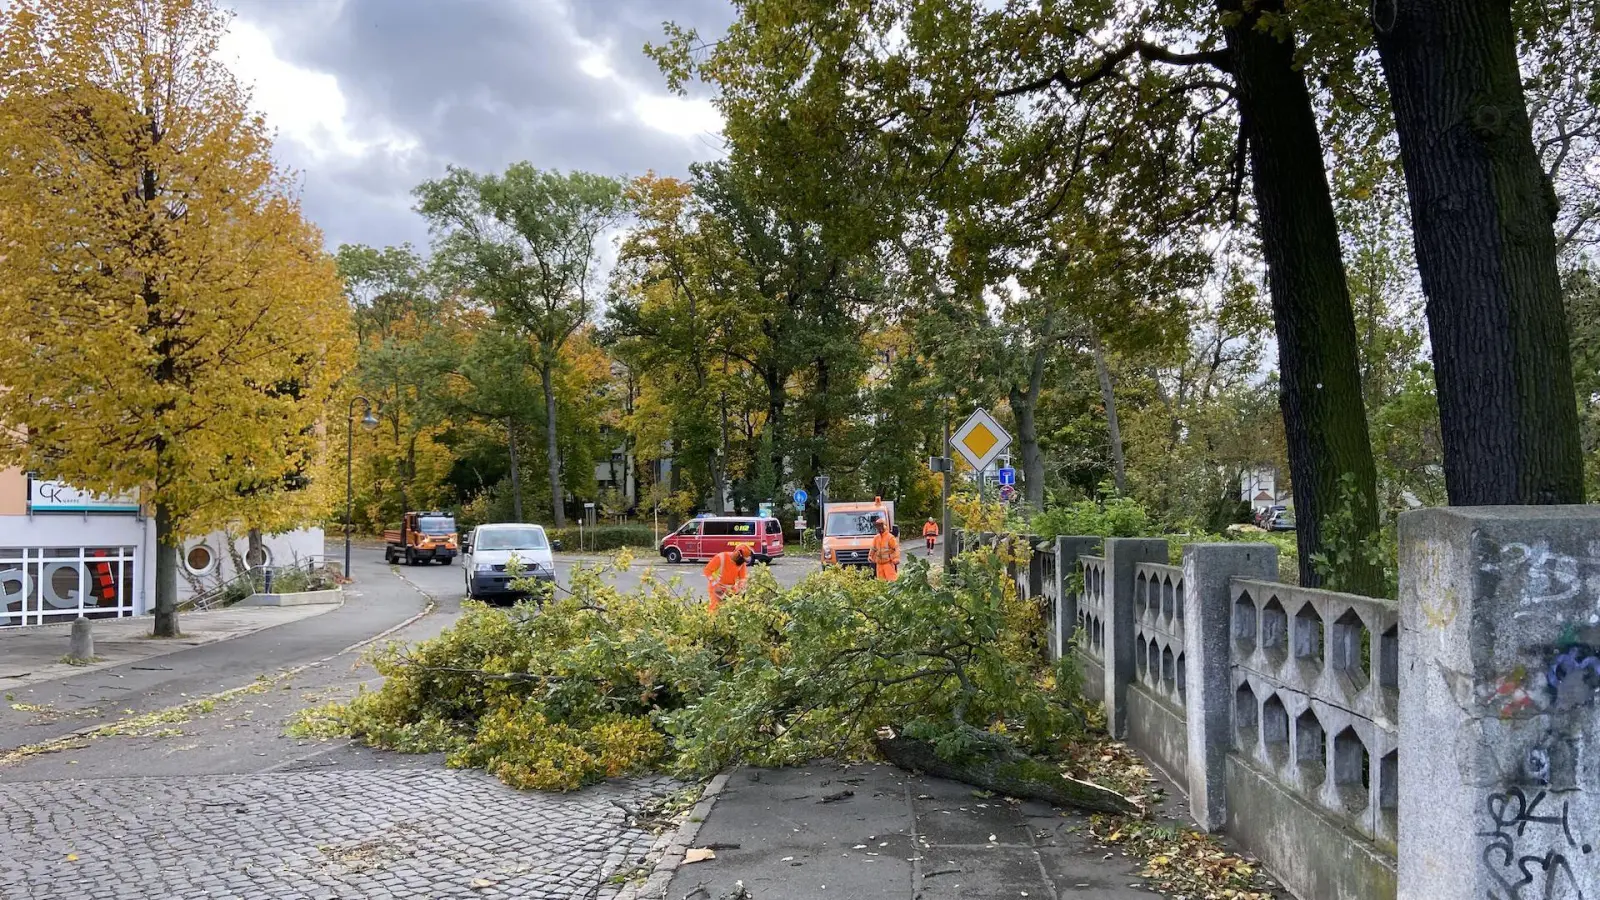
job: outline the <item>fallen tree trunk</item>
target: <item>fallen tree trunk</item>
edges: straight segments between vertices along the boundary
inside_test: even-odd
[[[901,735],[880,735],[876,740],[877,749],[886,760],[903,769],[963,782],[1010,797],[1043,801],[1054,805],[1090,811],[1143,817],[1147,813],[1144,807],[1116,791],[1085,781],[1074,779],[1014,749],[985,739],[972,762],[953,763],[938,756],[930,742]]]

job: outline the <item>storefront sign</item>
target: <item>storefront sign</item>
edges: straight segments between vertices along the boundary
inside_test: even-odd
[[[137,495],[131,492],[120,496],[99,495],[79,490],[59,480],[40,480],[29,477],[29,513],[91,513],[130,514],[139,512]]]

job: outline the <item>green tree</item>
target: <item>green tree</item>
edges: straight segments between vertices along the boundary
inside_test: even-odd
[[[972,217],[1034,228],[1037,247],[1086,157],[1098,162],[1087,170],[1103,209],[1139,212],[1113,221],[1113,228],[1161,239],[1179,228],[1204,226],[1229,210],[1227,199],[1248,170],[1277,324],[1283,411],[1301,516],[1300,547],[1303,564],[1320,548],[1319,520],[1348,492],[1343,475],[1353,476],[1356,530],[1376,531],[1375,472],[1360,393],[1353,320],[1316,115],[1281,3],[1188,3],[1127,9],[1096,5],[986,8],[961,0],[820,4],[792,1],[739,4],[740,20],[723,39],[704,52],[692,32],[670,30],[668,46],[653,51],[673,83],[696,74],[717,86],[735,161],[782,175],[769,188],[845,241],[873,241],[901,233],[926,197],[957,231]],[[1352,583],[1379,586],[1380,571],[1351,572]],[[1179,53],[1152,41],[1164,35],[1199,49]],[[1110,49],[1083,36],[1110,33]]]
[[[435,254],[475,299],[489,306],[504,321],[524,331],[535,343],[535,359],[545,404],[545,445],[555,527],[566,524],[556,382],[563,346],[595,313],[600,241],[627,214],[621,184],[614,179],[582,172],[541,171],[526,163],[516,163],[502,175],[481,175],[453,167],[443,179],[423,183],[415,191],[419,210],[428,220],[436,238]]]

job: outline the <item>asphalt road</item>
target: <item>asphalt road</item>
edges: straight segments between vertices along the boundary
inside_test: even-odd
[[[666,778],[620,780],[565,796],[513,791],[480,771],[449,771],[437,755],[404,755],[367,749],[345,740],[300,740],[285,733],[296,712],[379,686],[381,679],[354,644],[431,609],[385,639],[413,643],[436,635],[460,616],[461,567],[387,567],[377,553],[356,553],[346,607],[326,615],[156,659],[161,671],[115,667],[57,683],[43,683],[3,707],[3,748],[36,748],[0,756],[0,898],[118,900],[135,897],[279,898],[284,897],[478,897],[605,898],[616,890],[613,877],[636,868],[655,839],[624,812],[680,787]],[[642,567],[607,577],[626,589],[645,575]],[[72,738],[74,730],[119,721],[109,734]],[[563,559],[558,577],[566,585],[578,560]],[[35,752],[40,742],[64,736],[45,752]],[[223,698],[202,699],[236,686],[244,688]],[[805,567],[779,568],[798,579]]]

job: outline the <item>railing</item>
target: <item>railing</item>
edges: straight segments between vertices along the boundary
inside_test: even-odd
[[[1081,632],[1081,649],[1096,661],[1104,661],[1105,627],[1107,605],[1106,562],[1103,556],[1081,556],[1078,561],[1081,578],[1078,605],[1078,627]]]
[[[255,593],[270,593],[275,582],[281,582],[282,576],[302,573],[308,577],[313,576],[325,570],[325,558],[319,555],[295,560],[287,565],[261,565],[253,566],[180,604],[180,611],[203,611],[224,607],[244,599]]]
[[[1235,749],[1308,800],[1364,836],[1392,849],[1397,841],[1398,773],[1399,610],[1395,602],[1244,578],[1232,578],[1231,657]]]
[[[1134,604],[1135,664],[1136,676],[1143,685],[1169,704],[1180,716],[1184,714],[1187,700],[1187,679],[1185,645],[1184,581],[1182,567],[1148,563],[1136,564],[1133,592]]]

